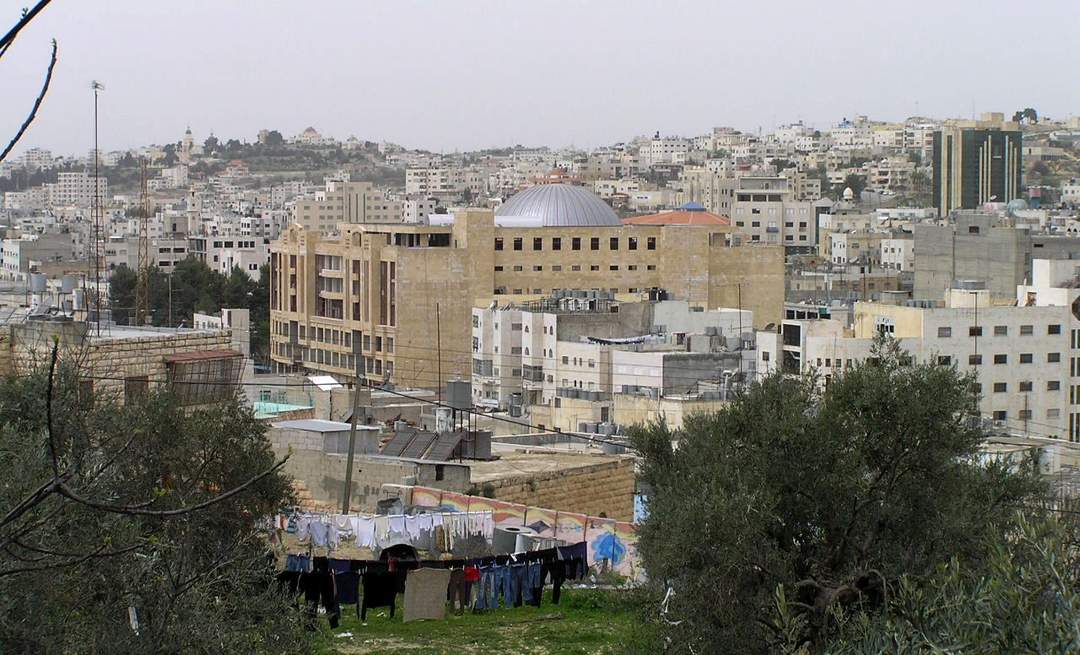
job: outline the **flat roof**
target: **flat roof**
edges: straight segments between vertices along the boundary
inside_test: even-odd
[[[349,431],[351,428],[351,424],[342,422],[319,419],[301,419],[276,422],[271,424],[274,428],[294,429],[318,432],[334,432]],[[378,431],[382,429],[376,426],[356,425],[357,430]]]
[[[492,443],[492,453],[500,458],[491,461],[465,460],[471,470],[470,478],[473,483],[548,473],[556,471],[565,471],[621,461],[632,458],[628,455],[616,455],[604,454],[598,449],[575,448],[571,450],[565,447],[525,446]]]

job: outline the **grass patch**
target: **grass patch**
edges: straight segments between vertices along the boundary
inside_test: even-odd
[[[402,623],[400,607],[394,619],[390,619],[388,609],[369,610],[366,625],[359,622],[353,606],[345,607],[340,627],[334,633],[326,629],[318,635],[316,652],[321,654],[372,655],[508,654],[559,655],[630,652],[642,636],[640,618],[626,591],[582,589],[564,589],[558,605],[551,604],[548,590],[540,607],[526,606],[475,613],[467,612],[460,616],[449,614],[443,621],[420,621]],[[351,637],[336,636],[351,631]]]

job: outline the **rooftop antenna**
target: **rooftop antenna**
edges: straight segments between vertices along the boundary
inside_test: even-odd
[[[96,334],[100,337],[101,309],[101,264],[100,259],[101,251],[100,247],[101,229],[101,207],[99,169],[100,157],[98,137],[98,103],[99,91],[104,91],[104,85],[95,80],[90,83],[94,98],[94,155],[93,167],[94,171],[93,190],[93,196],[91,209],[93,229],[92,228],[93,270],[95,285],[94,291]]]

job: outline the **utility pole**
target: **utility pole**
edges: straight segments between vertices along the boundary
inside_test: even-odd
[[[95,80],[90,83],[94,98],[94,125],[93,136],[94,146],[93,167],[94,173],[91,217],[93,225],[92,232],[92,252],[95,289],[96,333],[100,337],[101,319],[101,268],[99,244],[101,237],[101,208],[99,166],[100,159],[98,133],[98,103],[99,91],[104,90],[104,85]]]
[[[141,196],[141,214],[139,221],[137,282],[136,291],[135,325],[144,326],[147,318],[149,301],[148,296],[150,271],[148,237],[147,233],[148,229],[149,202],[147,186],[147,167],[145,158],[140,158]]]
[[[350,425],[349,445],[346,465],[345,480],[342,507],[342,514],[349,514],[352,486],[352,479],[354,462],[356,430],[360,404],[360,397],[361,377],[357,373],[354,385],[351,420]],[[363,357],[360,357],[361,363],[363,363]]]
[[[440,308],[440,304],[436,302],[436,321],[437,343],[437,375],[438,379],[437,386],[437,398],[440,403],[442,402],[442,386],[443,388],[442,371],[441,344],[441,329]]]

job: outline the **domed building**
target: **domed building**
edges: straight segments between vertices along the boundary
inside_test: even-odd
[[[496,212],[496,225],[503,227],[586,227],[619,226],[621,222],[614,210],[597,195],[581,187],[558,183],[537,185],[526,189],[509,198]]]

